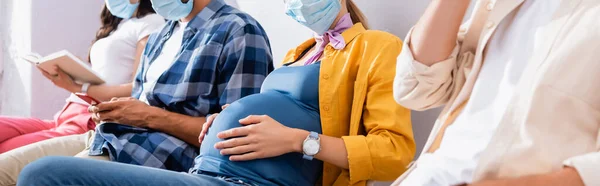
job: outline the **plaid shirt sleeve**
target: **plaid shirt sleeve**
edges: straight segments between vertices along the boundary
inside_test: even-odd
[[[262,28],[259,25],[247,24],[234,32],[229,37],[227,42],[224,46],[223,51],[218,64],[219,68],[217,78],[219,83],[218,88],[219,97],[215,97],[211,103],[215,103],[211,108],[210,113],[216,113],[221,111],[221,106],[231,103],[241,98],[252,94],[259,93],[262,83],[268,74],[274,70],[270,46],[268,39]]]

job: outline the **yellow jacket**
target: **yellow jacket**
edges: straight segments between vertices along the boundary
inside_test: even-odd
[[[346,145],[349,163],[349,170],[342,169],[330,164],[325,163],[323,171],[323,185],[353,185],[364,186],[368,180],[393,180],[400,176],[412,160],[416,151],[413,136],[409,110],[396,104],[393,97],[393,84],[396,60],[401,51],[402,43],[400,39],[386,32],[366,30],[362,24],[357,24],[341,34],[348,45],[343,50],[336,50],[329,44],[325,49],[321,63],[319,89],[319,97],[322,131],[324,135],[342,138]],[[315,44],[315,39],[310,39],[288,53],[283,62],[297,61],[303,52]]]

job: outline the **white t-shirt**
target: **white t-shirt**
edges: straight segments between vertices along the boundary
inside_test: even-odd
[[[182,22],[180,21],[174,29],[173,33],[169,39],[165,43],[162,48],[161,52],[151,64],[148,69],[145,75],[146,80],[142,87],[142,92],[140,96],[139,100],[144,102],[148,104],[147,96],[146,95],[151,92],[158,80],[165,71],[174,63],[177,56],[182,45],[184,32],[188,22]]]
[[[481,154],[487,146],[507,108],[509,102],[531,55],[543,38],[535,38],[536,32],[539,28],[550,22],[561,1],[557,0],[526,0],[520,9],[512,12],[498,27],[488,45],[483,65],[468,102],[464,109],[452,124],[446,130],[439,149],[434,152],[422,155],[417,162],[417,166],[401,184],[403,186],[413,186],[417,185],[424,186],[455,185],[472,182],[474,172]],[[505,20],[515,20],[509,25]]]
[[[138,70],[134,66],[135,60],[137,53],[137,45],[140,40],[157,31],[164,26],[165,22],[164,18],[156,14],[150,14],[140,18],[136,18],[126,19],[121,22],[115,31],[108,36],[95,42],[91,48],[90,54],[92,69],[98,73],[106,82],[107,85],[117,85],[129,83],[133,82],[133,74]],[[66,100],[83,104],[88,104],[72,94],[71,97]]]

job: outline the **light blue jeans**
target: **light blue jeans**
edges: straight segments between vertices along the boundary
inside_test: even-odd
[[[17,186],[63,186],[67,185],[71,186],[75,185],[96,186],[138,186],[143,185],[154,186],[249,186],[253,185],[241,179],[199,174],[192,174],[126,164],[112,162],[69,157],[45,157],[26,166],[22,171],[17,182]]]

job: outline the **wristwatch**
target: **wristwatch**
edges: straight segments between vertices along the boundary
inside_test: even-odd
[[[320,147],[320,138],[318,133],[314,132],[310,132],[310,133],[304,141],[303,143],[303,147],[302,147],[304,155],[303,158],[307,160],[313,160],[314,156],[314,155],[318,154],[321,148]]]
[[[87,94],[89,88],[91,84],[89,83],[85,83],[82,85],[81,92],[81,93],[86,94]]]

